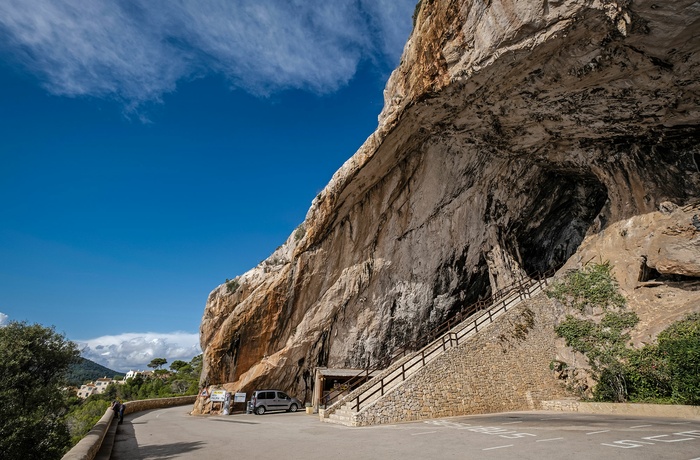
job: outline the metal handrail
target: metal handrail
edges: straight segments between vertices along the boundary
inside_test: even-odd
[[[493,321],[494,314],[506,309],[512,304],[530,296],[532,287],[546,285],[549,272],[542,275],[535,275],[525,282],[521,279],[497,291],[488,299],[479,301],[461,309],[457,317],[460,319],[451,318],[417,339],[396,348],[389,356],[389,364],[412,353],[413,357],[407,361],[411,363],[406,368],[406,361],[401,366],[401,372],[391,371],[388,376],[381,377],[378,381],[368,381],[370,374],[387,367],[384,360],[372,369],[368,367],[347,381],[345,386],[350,388],[361,380],[367,381],[355,390],[359,390],[363,385],[369,385],[365,390],[353,397],[354,403],[352,409],[359,410],[362,403],[379,392],[383,395],[386,387],[400,377],[405,380],[407,372],[420,363],[421,367],[426,365],[426,360],[439,350],[445,351],[448,347],[446,341],[447,339],[450,348],[459,344],[460,340],[473,331],[478,332],[478,328],[485,323]],[[483,309],[484,314],[472,321],[466,321]],[[327,400],[336,400],[340,394],[327,396]],[[367,390],[375,386],[379,387],[368,394]],[[465,326],[455,331],[451,330],[462,324]],[[420,354],[421,359],[417,360],[413,359]],[[496,308],[501,301],[500,307]],[[391,379],[385,380],[392,375]],[[350,394],[343,399],[349,398]]]

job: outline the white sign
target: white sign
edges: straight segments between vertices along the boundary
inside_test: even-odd
[[[234,398],[234,403],[244,403],[246,399],[246,393],[235,393]]]
[[[225,401],[227,392],[224,390],[212,390],[211,392],[210,401],[215,402],[221,402]]]

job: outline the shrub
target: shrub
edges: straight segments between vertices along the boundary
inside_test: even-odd
[[[613,308],[621,308],[625,306],[625,299],[618,291],[618,285],[611,272],[612,266],[606,261],[605,263],[588,265],[582,269],[569,272],[562,281],[557,282],[547,291],[547,295],[582,312],[587,308],[599,307],[604,309]]]
[[[593,378],[598,383],[592,394],[596,400],[625,401],[628,397],[627,373],[624,363],[629,351],[627,344],[630,339],[629,331],[640,321],[636,313],[621,311],[625,305],[625,298],[617,291],[617,283],[611,273],[611,265],[607,262],[600,264],[594,264],[569,273],[563,281],[554,284],[547,294],[581,313],[600,309],[605,312],[599,322],[589,318],[582,319],[568,314],[564,321],[556,327],[555,332],[575,351],[585,356],[591,368]]]
[[[681,404],[700,405],[700,313],[694,313],[668,327],[658,335],[656,344],[647,344],[641,349],[630,353],[627,369],[628,379],[631,383],[630,388],[630,399],[637,401],[657,401]]]
[[[233,279],[226,279],[225,283],[227,288],[227,293],[232,294],[236,292],[240,286],[240,283],[237,278]]]

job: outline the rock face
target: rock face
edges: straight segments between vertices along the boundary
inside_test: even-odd
[[[312,204],[305,221],[271,257],[239,278],[215,289],[209,296],[200,329],[204,361],[202,384],[226,383],[228,390],[250,390],[259,386],[278,386],[309,400],[314,367],[363,367],[381,360],[395,347],[455,315],[459,308],[486,296],[518,277],[588,262],[587,257],[613,258],[614,265],[625,268],[623,289],[633,299],[636,286],[656,276],[673,283],[680,295],[696,295],[694,278],[700,276],[700,230],[691,224],[700,192],[700,4],[687,0],[673,2],[584,0],[423,0],[401,62],[388,82],[378,128],[336,174]],[[699,303],[680,302],[674,317]],[[651,328],[655,320],[652,314],[645,324]],[[628,239],[620,235],[626,224]]]

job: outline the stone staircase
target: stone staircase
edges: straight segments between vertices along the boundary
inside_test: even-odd
[[[358,426],[357,415],[371,406],[383,397],[402,385],[407,379],[423,370],[425,366],[444,354],[448,350],[462,343],[475,335],[522,302],[535,296],[544,290],[548,282],[547,278],[540,280],[530,280],[501,295],[489,306],[477,313],[472,315],[419,350],[404,356],[393,363],[379,374],[324,410],[319,410],[321,421],[349,426]]]

